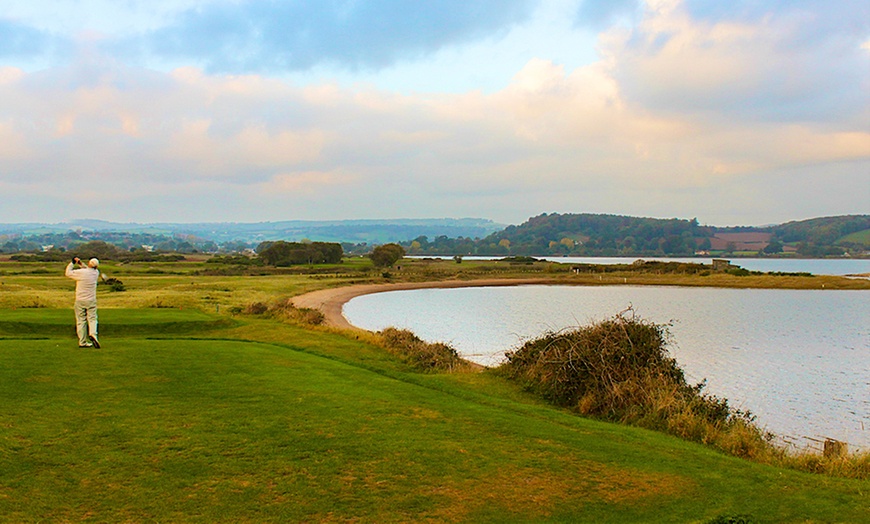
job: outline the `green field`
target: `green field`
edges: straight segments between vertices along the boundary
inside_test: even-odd
[[[867,522],[870,483],[802,473],[751,463],[658,433],[585,419],[535,401],[491,373],[418,374],[379,348],[344,335],[253,317],[227,317],[184,309],[101,309],[105,330],[102,350],[78,350],[72,331],[58,331],[72,315],[67,309],[0,310],[0,520],[10,522],[57,521],[213,522],[708,522],[718,517],[743,517],[752,522]],[[30,326],[28,334],[15,334],[18,325]]]
[[[836,244],[846,243],[861,244],[866,247],[870,247],[870,228],[862,231],[857,232],[844,236],[837,240]]]

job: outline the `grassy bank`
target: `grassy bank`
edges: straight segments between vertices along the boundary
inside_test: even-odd
[[[210,521],[407,522],[707,522],[741,516],[752,522],[861,522],[870,507],[870,481],[833,478],[753,463],[657,432],[583,418],[546,404],[494,373],[455,368],[454,373],[420,373],[406,355],[385,350],[366,334],[352,335],[288,323],[286,316],[236,314],[256,302],[271,304],[298,293],[350,283],[386,281],[385,276],[362,263],[261,275],[204,275],[202,262],[143,267],[106,267],[107,272],[124,280],[126,292],[99,291],[104,350],[79,351],[72,333],[72,281],[28,263],[0,267],[0,521]],[[578,284],[613,283],[634,277],[654,283],[707,282],[719,275],[581,274],[554,271],[549,264],[514,265],[414,262],[392,271],[389,280],[431,280],[438,270],[455,279],[544,276]],[[771,276],[771,283],[794,281],[850,283],[849,279]],[[745,284],[755,277],[721,276]]]
[[[821,477],[749,463],[658,433],[581,418],[539,403],[491,373],[418,374],[400,359],[372,345],[337,335],[254,318],[217,330],[205,319],[198,331],[162,339],[138,337],[106,338],[104,351],[78,351],[73,338],[1,339],[0,349],[0,517],[8,521],[175,521],[546,522],[704,522],[722,516],[750,516],[753,522],[858,521],[866,515],[869,482]],[[136,311],[116,312],[115,321],[136,325]]]

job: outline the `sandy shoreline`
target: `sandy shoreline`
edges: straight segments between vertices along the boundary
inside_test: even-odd
[[[291,298],[292,304],[297,307],[321,310],[325,317],[325,325],[342,329],[366,331],[353,325],[343,316],[343,306],[350,300],[361,295],[391,291],[436,288],[458,288],[536,285],[596,285],[597,283],[584,282],[548,277],[529,278],[498,278],[474,280],[454,280],[353,285],[326,289],[311,292]],[[841,277],[850,280],[865,280],[865,276]],[[667,283],[657,282],[646,285],[666,285]],[[802,286],[788,289],[804,289]],[[760,285],[759,289],[768,287]]]
[[[390,291],[435,288],[494,287],[503,286],[565,284],[565,280],[560,280],[545,278],[529,278],[527,279],[502,279],[458,280],[420,282],[410,282],[387,284],[365,284],[319,290],[294,297],[290,300],[294,306],[302,308],[318,309],[325,315],[325,325],[338,328],[365,331],[350,324],[343,314],[343,305],[353,298],[368,294]]]

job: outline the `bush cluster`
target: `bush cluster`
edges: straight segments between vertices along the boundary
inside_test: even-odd
[[[381,344],[389,351],[400,356],[408,363],[417,369],[425,371],[452,371],[467,364],[464,360],[462,360],[455,349],[445,343],[427,343],[410,331],[390,327],[379,332]]]
[[[548,334],[528,342],[506,355],[506,362],[499,368],[501,372],[552,403],[569,408],[583,414],[663,431],[691,440],[714,445],[739,456],[755,456],[767,449],[768,436],[754,425],[749,414],[731,409],[726,400],[705,394],[702,384],[690,385],[674,359],[668,356],[667,348],[668,334],[667,327],[641,320],[630,309],[617,316],[585,327]]]
[[[606,273],[623,272],[667,274],[700,274],[705,272],[709,273],[712,267],[708,264],[683,262],[648,260],[639,259],[630,264],[599,264],[581,263],[572,265],[572,269],[578,272],[587,273]]]
[[[105,284],[109,285],[111,290],[115,292],[121,292],[126,290],[124,283],[120,280],[116,278],[112,277],[105,280]]]
[[[118,251],[104,252],[77,248],[68,252],[54,251],[35,253],[23,253],[10,256],[10,260],[21,262],[67,262],[75,255],[85,261],[94,257],[104,261],[112,260],[123,263],[136,262],[175,262],[186,260],[186,256],[175,253],[161,253],[141,251],[131,252]]]

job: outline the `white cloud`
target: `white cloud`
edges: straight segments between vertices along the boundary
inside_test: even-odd
[[[15,129],[14,124],[7,122],[0,122],[0,158],[7,159],[25,159],[31,157],[33,153],[26,144],[25,138],[22,133]]]
[[[234,176],[247,171],[280,168],[306,162],[313,162],[319,158],[325,140],[324,133],[316,130],[307,132],[280,131],[272,134],[261,124],[248,125],[237,132],[227,136],[216,136],[211,133],[212,122],[208,120],[197,120],[182,123],[180,129],[169,138],[166,152],[170,161],[177,161],[192,168],[190,174]]]
[[[313,171],[289,173],[280,173],[272,177],[266,182],[259,184],[256,187],[263,197],[274,198],[275,195],[294,195],[303,194],[307,197],[315,196],[327,190],[348,186],[356,181],[357,177],[350,173],[338,170],[331,172]]]
[[[870,196],[870,138],[866,72],[816,79],[816,73],[843,71],[856,64],[855,47],[838,63],[839,41],[821,49],[786,46],[803,22],[773,17],[700,18],[681,1],[652,2],[635,28],[618,27],[602,33],[599,62],[577,66],[543,55],[528,60],[501,89],[461,90],[455,93],[399,93],[371,85],[312,80],[304,85],[260,75],[214,75],[189,65],[166,73],[131,66],[90,50],[66,67],[33,72],[0,66],[0,187],[9,204],[0,211],[0,221],[66,219],[70,210],[94,205],[99,218],[127,221],[274,220],[289,218],[351,218],[449,216],[481,216],[512,223],[546,211],[625,213],[763,223],[805,216],[804,208],[826,213],[865,212]]]
[[[614,74],[626,99],[652,110],[685,114],[691,112],[721,119],[835,122],[867,109],[866,87],[870,81],[870,69],[867,58],[856,52],[853,34],[832,30],[821,32],[813,26],[821,23],[820,7],[813,11],[783,9],[775,15],[751,17],[694,17],[691,7],[699,3],[674,0],[649,1],[645,18],[632,30],[612,31],[605,36],[602,49],[614,67]]]

